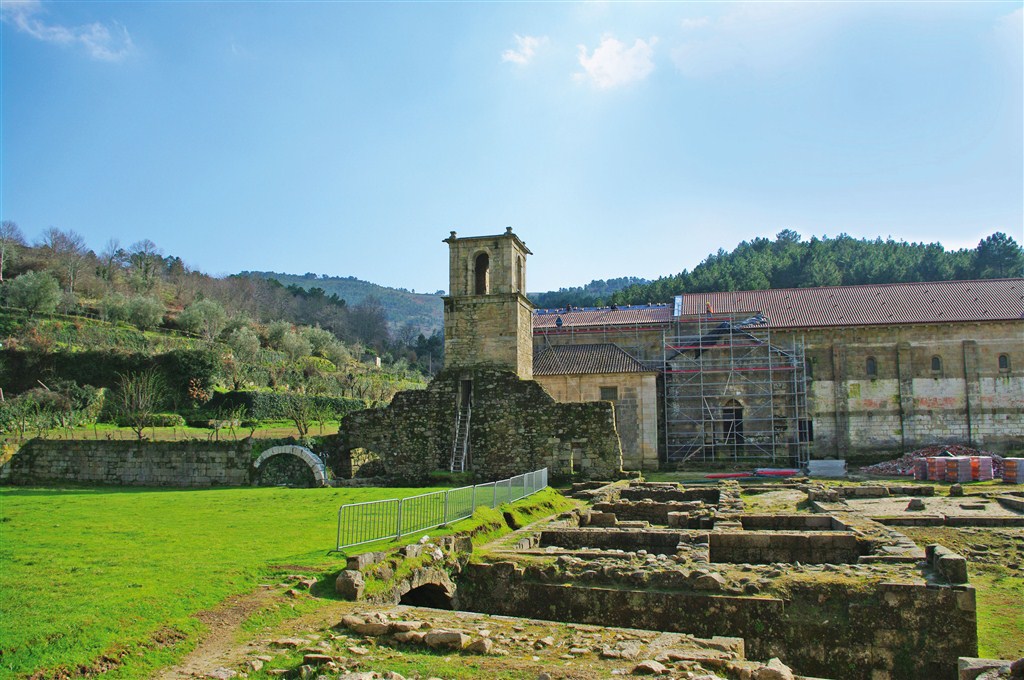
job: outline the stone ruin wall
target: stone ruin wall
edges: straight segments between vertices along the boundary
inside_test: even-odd
[[[425,390],[400,392],[387,407],[353,413],[345,419],[344,447],[349,450],[362,449],[379,456],[388,475],[410,481],[427,480],[431,472],[448,469],[455,435],[455,421],[461,380],[473,380],[473,403],[470,430],[470,453],[467,466],[480,481],[504,478],[545,467],[555,476],[577,475],[586,478],[614,478],[621,471],[622,455],[614,420],[613,406],[607,402],[557,404],[535,381],[521,380],[508,370],[485,367],[446,370],[437,376]]]
[[[726,635],[744,638],[748,657],[763,659],[778,657],[804,674],[843,679],[863,678],[865,669],[878,670],[877,677],[936,679],[956,677],[955,658],[977,654],[975,603],[975,591],[968,586],[937,588],[887,582],[868,592],[840,585],[810,584],[793,586],[788,598],[713,595],[657,589],[642,590],[544,583],[511,563],[470,564],[458,582],[460,600],[466,609],[492,614],[686,633],[704,637]]]
[[[216,486],[246,486],[254,481],[252,440],[233,442],[182,442],[51,440],[34,439],[26,443],[2,469],[3,482],[20,485],[68,482],[72,483],[201,488]]]

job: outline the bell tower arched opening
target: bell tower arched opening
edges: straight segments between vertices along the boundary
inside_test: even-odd
[[[489,294],[490,282],[489,278],[490,276],[490,259],[488,254],[485,252],[477,255],[474,261],[474,295],[485,295]]]

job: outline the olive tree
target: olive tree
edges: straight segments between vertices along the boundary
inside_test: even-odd
[[[61,300],[61,294],[60,285],[50,273],[29,271],[11,280],[6,284],[8,304],[13,307],[23,308],[31,313],[51,313],[55,311]]]
[[[159,326],[163,319],[164,306],[159,300],[148,296],[137,296],[127,301],[125,310],[128,319],[132,324],[143,330]]]
[[[216,339],[227,323],[227,315],[222,306],[216,301],[208,299],[201,299],[188,306],[178,317],[178,324],[185,329],[201,336],[210,341]]]

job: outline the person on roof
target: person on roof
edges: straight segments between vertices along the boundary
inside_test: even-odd
[[[707,301],[705,305],[705,310],[707,315],[711,315],[713,314],[713,310],[712,305],[710,301]]]

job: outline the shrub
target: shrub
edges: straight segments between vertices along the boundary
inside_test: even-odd
[[[276,392],[264,391],[260,392],[250,391],[229,391],[215,394],[206,407],[212,412],[225,412],[232,411],[239,406],[245,406],[247,417],[256,420],[274,420],[287,419],[291,400],[296,399],[310,403],[316,412],[323,413],[327,408],[336,418],[340,418],[352,412],[365,409],[367,405],[363,400],[341,397],[302,395],[292,395]]]
[[[158,413],[152,415],[147,422],[148,427],[184,427],[186,423],[185,419],[180,415],[175,413]]]

